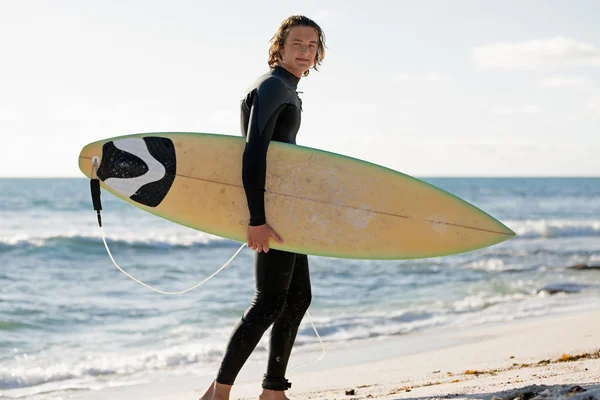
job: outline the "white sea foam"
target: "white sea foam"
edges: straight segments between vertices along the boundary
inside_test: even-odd
[[[183,232],[164,230],[145,230],[138,232],[129,232],[122,230],[115,232],[106,232],[106,238],[109,243],[114,243],[134,246],[159,248],[178,247],[190,247],[213,244],[224,244],[230,241],[226,239],[198,231]],[[43,232],[20,232],[14,233],[0,232],[0,247],[38,247],[55,244],[64,245],[69,242],[97,242],[101,244],[101,237],[99,232],[87,230],[72,229],[63,231],[51,230]]]
[[[30,387],[54,382],[58,382],[76,379],[131,375],[136,373],[167,369],[215,361],[222,355],[222,349],[215,346],[200,345],[196,343],[187,344],[139,354],[125,355],[117,353],[89,355],[84,358],[47,364],[39,358],[20,358],[14,361],[4,361],[0,369],[0,390]],[[69,386],[66,382],[63,389]]]
[[[532,238],[549,238],[570,237],[593,236],[600,236],[600,220],[569,220],[553,219],[551,220],[513,220],[505,221],[505,224],[513,230],[519,237]]]

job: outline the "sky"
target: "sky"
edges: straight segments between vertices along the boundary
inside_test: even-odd
[[[296,143],[373,162],[416,177],[459,176],[600,176],[600,2],[595,0],[545,1],[432,1],[330,1],[326,0],[286,1],[153,1],[0,1],[0,177],[83,177],[77,166],[79,150],[89,142],[130,133],[179,131],[240,135],[239,104],[251,82],[267,71],[268,42],[283,19],[292,14],[303,14],[315,20],[325,30],[327,50],[323,65],[299,83],[303,105],[302,123]]]

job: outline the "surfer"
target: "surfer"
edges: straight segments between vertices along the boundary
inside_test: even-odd
[[[316,70],[323,60],[325,51],[324,34],[321,28],[312,20],[304,16],[295,15],[287,18],[282,22],[271,40],[268,62],[270,70],[259,78],[249,90],[241,103],[241,130],[246,142],[242,163],[242,177],[250,215],[247,233],[247,246],[256,250],[254,263],[256,284],[253,301],[233,330],[216,377],[200,400],[227,400],[237,375],[267,329],[272,325],[267,369],[262,384],[261,400],[286,400],[284,392],[292,385],[285,377],[287,365],[300,323],[311,301],[311,290],[307,255],[286,252],[268,248],[270,238],[280,243],[284,241],[268,223],[264,203],[267,149],[271,140],[295,144],[301,120],[302,103],[296,90],[301,77],[308,75],[311,68]]]

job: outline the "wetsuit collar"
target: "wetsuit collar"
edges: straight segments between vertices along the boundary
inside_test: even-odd
[[[290,72],[284,68],[280,66],[276,66],[274,69],[274,74],[282,79],[295,89],[296,89],[300,79]]]

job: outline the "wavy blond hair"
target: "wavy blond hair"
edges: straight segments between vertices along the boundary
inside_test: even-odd
[[[318,46],[317,51],[312,68],[318,71],[318,66],[320,66],[325,56],[325,36],[323,31],[319,25],[309,18],[301,15],[294,15],[283,20],[278,29],[270,41],[268,64],[270,68],[275,68],[281,61],[281,51],[291,29],[297,26],[311,27],[317,32],[318,38]],[[308,76],[310,70],[303,72],[303,76]]]

